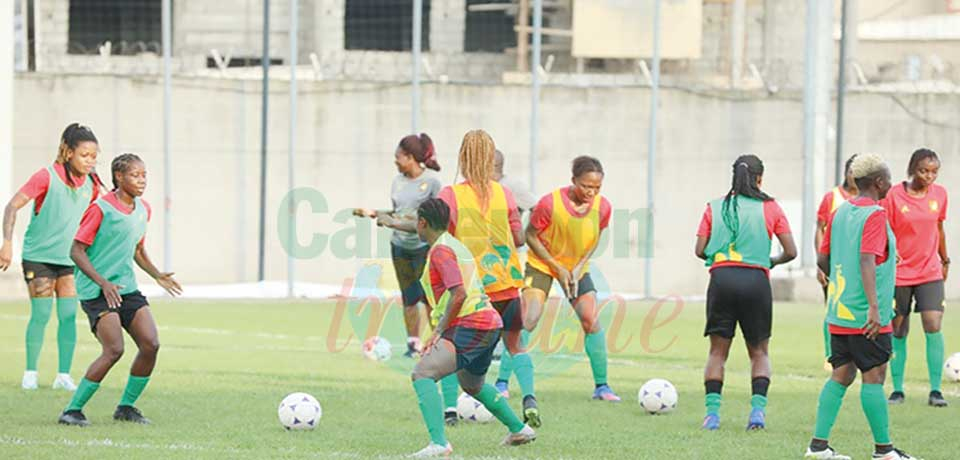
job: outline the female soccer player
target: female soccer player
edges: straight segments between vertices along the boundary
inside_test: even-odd
[[[504,343],[513,360],[513,366],[523,394],[524,421],[534,427],[539,427],[541,422],[534,390],[533,364],[522,340],[523,318],[519,289],[524,281],[516,248],[523,244],[520,216],[511,191],[493,180],[495,148],[493,139],[483,130],[468,131],[464,136],[459,155],[459,171],[466,181],[442,189],[438,196],[451,208],[448,232],[468,247],[479,264],[477,268],[486,293],[494,307],[501,315],[504,325]]]
[[[589,272],[589,261],[599,243],[602,232],[608,226],[612,210],[610,202],[599,194],[604,176],[602,165],[597,159],[581,155],[572,161],[572,185],[559,188],[541,198],[532,213],[526,232],[526,240],[530,249],[526,269],[523,299],[526,310],[523,327],[530,332],[537,326],[554,279],[558,281],[578,316],[585,335],[585,351],[589,358],[595,385],[593,399],[617,402],[621,400],[607,384],[607,354],[605,333],[598,321],[598,305],[595,288]]]
[[[149,205],[141,198],[147,183],[145,164],[134,154],[123,154],[114,159],[111,166],[114,189],[89,206],[83,216],[71,250],[71,256],[78,269],[77,286],[82,308],[89,318],[91,329],[102,346],[101,355],[91,364],[68,406],[58,419],[60,424],[85,426],[89,423],[81,410],[99,387],[100,383],[125,350],[122,329],[126,329],[137,345],[138,349],[123,396],[113,416],[115,420],[145,424],[150,423],[134,405],[149,381],[156,359],[159,346],[157,330],[146,299],[138,290],[133,266],[134,262],[172,295],[180,295],[181,288],[171,273],[161,273],[149,258],[144,245],[145,231],[151,213]]]
[[[851,197],[857,195],[858,190],[850,172],[850,167],[857,154],[855,154],[848,158],[845,164],[845,178],[843,184],[834,188],[823,196],[817,212],[817,226],[815,236],[815,251],[818,251],[822,243],[826,227],[831,215],[845,202]],[[823,323],[824,351],[825,355],[824,369],[828,371],[833,370],[829,363],[830,351],[830,334],[828,328],[828,323],[825,315]],[[822,287],[825,300],[827,295],[828,280],[824,272],[818,269],[817,278]]]
[[[765,429],[765,410],[771,373],[768,350],[772,327],[772,298],[769,269],[795,259],[797,251],[785,214],[775,200],[761,190],[764,167],[762,161],[754,155],[742,155],[733,164],[732,187],[726,195],[709,203],[703,215],[698,232],[695,252],[710,268],[710,281],[707,293],[707,320],[704,335],[710,337],[710,351],[705,371],[706,413],[702,427],[708,430],[718,430],[720,423],[719,413],[724,375],[724,368],[738,322],[745,341],[752,368],[752,407],[747,426],[749,430]],[[771,241],[775,234],[783,249],[780,255],[771,258]]]
[[[838,415],[846,390],[854,382],[859,368],[862,377],[861,404],[871,429],[875,445],[874,459],[889,460],[909,460],[914,458],[892,446],[889,431],[889,414],[883,391],[887,362],[892,351],[891,341],[897,245],[895,236],[887,221],[887,213],[878,203],[890,189],[890,171],[878,155],[866,154],[857,156],[850,168],[859,190],[858,196],[841,205],[829,221],[818,257],[818,267],[829,276],[828,299],[828,320],[830,325],[833,374],[823,387],[819,398],[814,435],[805,455],[805,459],[836,460],[850,460],[850,456],[840,455],[828,444],[829,436]]]
[[[463,244],[445,231],[450,219],[450,208],[440,199],[430,199],[421,204],[418,211],[417,229],[420,238],[430,245],[426,268],[421,281],[428,302],[432,307],[431,320],[436,326],[431,337],[425,344],[423,357],[416,365],[411,376],[421,412],[432,442],[413,456],[421,457],[450,456],[452,448],[445,438],[440,398],[437,390],[436,381],[448,375],[456,375],[463,390],[481,402],[510,431],[502,443],[506,445],[520,445],[536,440],[536,432],[521,421],[494,387],[483,382],[502,329],[502,320],[490,303],[480,279],[484,272],[478,270],[471,251]]]
[[[926,340],[926,354],[930,387],[928,405],[936,407],[946,407],[948,403],[941,392],[942,367],[944,360],[944,340],[941,329],[944,306],[944,286],[950,262],[943,225],[946,215],[948,198],[945,188],[935,183],[941,164],[936,153],[928,149],[919,149],[912,154],[907,171],[910,180],[893,187],[882,204],[886,210],[890,223],[897,238],[898,250],[901,259],[897,266],[895,296],[897,313],[894,319],[893,356],[891,360],[891,372],[894,389],[889,398],[891,404],[903,403],[905,397],[903,384],[907,354],[907,336],[909,331],[911,310],[920,313]]]
[[[23,243],[22,266],[30,297],[31,313],[26,332],[26,368],[22,381],[22,389],[33,390],[38,388],[38,362],[44,338],[44,331],[51,314],[56,294],[58,325],[57,339],[59,362],[58,373],[52,388],[73,391],[77,388],[70,375],[76,342],[76,320],[77,302],[73,262],[70,258],[70,247],[84,211],[98,196],[99,180],[93,172],[99,149],[97,139],[91,129],[73,122],[63,131],[57,157],[53,165],[37,171],[10,201],[5,208],[3,223],[3,243],[0,249],[0,269],[5,270],[11,265],[12,253],[11,243],[17,211],[33,200],[34,206]]]

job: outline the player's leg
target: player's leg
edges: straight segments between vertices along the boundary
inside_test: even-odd
[[[63,424],[84,426],[89,424],[83,414],[82,409],[92,396],[99,389],[100,383],[112,367],[122,357],[124,350],[123,332],[119,314],[114,311],[107,311],[106,302],[102,297],[84,306],[91,320],[91,327],[101,345],[101,354],[90,366],[81,380],[70,402],[60,417],[59,422]]]
[[[29,390],[38,389],[38,363],[44,339],[45,328],[50,318],[54,300],[54,279],[48,275],[45,265],[25,261],[23,265],[25,279],[27,283],[31,306],[30,315],[25,334],[26,365],[22,381],[22,388]]]
[[[771,371],[769,356],[769,339],[747,344],[748,353],[751,363],[751,384],[752,388],[751,405],[751,411],[747,426],[747,430],[756,430],[765,429],[765,409],[767,405],[767,395],[770,383]]]
[[[512,363],[521,390],[524,422],[534,427],[540,427],[542,422],[534,390],[534,369],[532,359],[527,351],[523,338],[524,309],[521,297],[495,302],[494,306],[500,314],[504,325],[503,332],[503,341],[506,349],[512,356]]]
[[[751,411],[748,419],[747,430],[765,429],[765,409],[767,405],[767,394],[770,383],[771,369],[769,354],[769,343],[772,332],[772,289],[766,274],[759,270],[740,270],[740,299],[737,320],[741,328],[751,363],[752,392],[751,403]]]
[[[607,344],[605,333],[599,321],[599,308],[595,288],[589,273],[581,278],[578,283],[578,296],[573,306],[585,335],[584,347],[589,359],[595,386],[593,395],[593,399],[614,402],[620,402],[621,398],[611,389],[608,383],[608,372]]]
[[[831,342],[831,356],[830,361],[834,368],[831,377],[822,388],[818,402],[814,434],[804,458],[820,460],[850,460],[850,457],[839,454],[829,446],[830,435],[840,410],[847,388],[855,381],[857,370],[847,344],[848,336],[833,336]]]
[[[725,366],[736,327],[736,312],[737,304],[740,300],[731,289],[731,284],[736,275],[735,268],[716,268],[712,273],[707,293],[706,308],[706,315],[707,319],[703,336],[709,337],[710,343],[708,357],[704,372],[705,402],[706,414],[701,428],[709,430],[718,430],[720,423],[720,409],[722,401],[722,390]]]
[[[890,362],[890,369],[892,380],[893,390],[888,399],[889,404],[901,404],[905,401],[904,384],[905,369],[907,358],[907,337],[910,326],[910,316],[915,287],[899,286],[895,290],[895,298],[896,314],[892,323],[894,329],[892,343],[893,352]]]
[[[133,304],[120,308],[135,308],[132,318],[125,326],[137,345],[138,352],[132,364],[127,383],[121,399],[114,414],[115,420],[146,424],[151,423],[135,407],[135,403],[143,392],[149,381],[156,362],[159,346],[157,327],[145,298],[137,292],[124,297],[124,303],[131,302]]]
[[[722,390],[724,378],[724,371],[725,363],[728,357],[732,339],[716,334],[709,335],[710,343],[708,358],[704,373],[705,399],[706,414],[701,428],[709,430],[719,430],[720,414],[720,409],[722,402]]]
[[[75,391],[77,387],[70,375],[77,339],[76,315],[79,304],[77,298],[74,276],[71,270],[70,272],[61,272],[61,276],[56,279],[55,287],[56,293],[56,306],[58,321],[57,343],[58,347],[58,374],[53,384],[54,389],[64,389],[68,391]]]
[[[407,350],[404,354],[405,357],[412,358],[420,351],[420,341],[419,334],[421,329],[418,305],[424,297],[420,280],[425,264],[426,254],[429,248],[424,248],[420,250],[410,250],[391,244],[393,266],[401,292],[401,297],[403,305],[404,321],[407,334]]]
[[[825,357],[823,366],[825,371],[832,372],[832,367],[829,362],[831,352],[830,349],[831,338],[829,330],[829,324],[827,320],[826,309],[825,307],[825,312],[822,327],[824,346],[824,353]],[[828,286],[823,286],[823,292],[825,301],[824,304],[827,308],[828,293]]]
[[[453,450],[445,437],[443,403],[436,382],[446,376],[455,373],[457,369],[457,352],[452,341],[446,338],[441,338],[432,348],[425,350],[423,356],[414,367],[411,376],[413,387],[417,396],[420,410],[431,440],[430,445],[413,455],[424,457],[443,455],[448,455]]]
[[[945,351],[944,337],[941,331],[944,308],[944,281],[934,281],[917,287],[917,309],[920,313],[925,336],[926,348],[926,357],[930,387],[930,392],[928,400],[929,405],[935,407],[946,407],[948,404],[941,391],[942,376]]]

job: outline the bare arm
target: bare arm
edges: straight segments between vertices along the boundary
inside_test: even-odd
[[[783,234],[777,235],[778,240],[783,248],[783,252],[779,255],[777,257],[771,258],[771,268],[775,267],[775,266],[787,263],[793,260],[797,257],[797,248],[793,237],[791,233],[785,233]]]
[[[817,253],[817,266],[826,276],[830,276],[830,258],[829,254]]]
[[[93,266],[86,252],[90,245],[74,240],[70,252],[71,258],[79,270],[101,288],[102,293],[110,309],[118,309],[121,305],[122,299],[118,291],[124,286],[119,286],[112,283],[107,280],[100,275]]]
[[[16,218],[16,213],[30,202],[31,198],[19,192],[13,196],[6,206],[4,211],[2,231],[4,243],[12,241],[13,234]]]
[[[699,236],[698,234],[695,246],[695,256],[702,260],[706,260],[707,256],[705,252],[706,247],[709,241],[709,236]]]
[[[826,229],[827,223],[824,221],[818,220],[815,235],[815,244],[814,251],[818,252],[821,245],[825,236]]]
[[[179,284],[173,277],[174,273],[163,273],[157,268],[150,258],[142,242],[137,245],[134,256],[134,259],[138,266],[152,278],[169,293],[174,296],[182,294],[182,288]]]
[[[552,268],[556,269],[559,265],[540,240],[538,236],[538,231],[532,224],[528,224],[525,234],[526,238],[526,243],[531,251],[540,259]]]
[[[449,324],[453,318],[457,318],[464,302],[466,299],[466,292],[462,284],[449,289],[450,296],[447,309],[439,320],[435,330],[437,334],[442,334],[442,332],[449,328]]]
[[[868,304],[868,312],[867,321],[865,325],[865,333],[868,338],[872,340],[879,334],[880,326],[879,309],[876,280],[876,256],[872,254],[860,253],[860,266],[863,288]]]
[[[949,269],[950,261],[949,257],[947,253],[947,248],[945,232],[943,226],[943,221],[939,221],[938,224],[939,234],[939,238],[938,253],[942,262],[942,267],[943,277],[946,281]]]

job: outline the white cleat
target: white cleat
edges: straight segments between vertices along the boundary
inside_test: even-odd
[[[536,440],[537,434],[529,425],[525,425],[518,433],[508,433],[508,434],[501,444],[505,446],[517,446],[529,443]]]
[[[882,455],[875,453],[872,458],[878,460],[923,460],[912,456],[898,449],[894,449],[894,450],[886,454]]]
[[[448,457],[452,454],[452,447],[449,442],[444,446],[433,443],[429,444],[427,447],[409,456],[412,458],[425,458]]]
[[[809,446],[803,459],[820,460],[851,460],[851,457],[844,455],[839,454],[832,448],[828,446],[825,450],[819,451],[814,451],[809,448]]]
[[[69,392],[76,392],[77,386],[72,379],[69,374],[63,373],[59,373],[53,383],[52,388],[56,390],[57,389],[61,389],[65,390]]]
[[[23,376],[22,383],[22,388],[26,390],[36,390],[38,387],[38,376],[37,371],[25,371]]]

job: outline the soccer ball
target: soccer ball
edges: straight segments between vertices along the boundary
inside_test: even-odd
[[[944,377],[947,381],[954,382],[960,382],[960,353],[956,353],[949,357],[946,362],[944,366]]]
[[[363,355],[368,359],[375,361],[384,361],[389,360],[392,354],[392,347],[389,341],[379,336],[374,336],[363,342],[362,347]]]
[[[318,401],[312,396],[308,394],[298,392],[287,395],[281,402],[278,409],[278,417],[281,424],[288,430],[312,430],[316,427],[322,415],[322,409]]]
[[[486,423],[490,422],[495,418],[492,414],[482,403],[466,393],[462,393],[458,398],[457,407],[457,411],[461,419],[469,422]]]
[[[678,401],[678,394],[676,388],[669,381],[662,379],[653,379],[646,382],[640,389],[638,393],[638,398],[640,406],[646,411],[651,414],[665,414],[671,412],[676,408]]]

